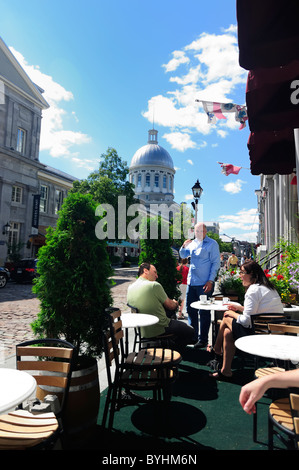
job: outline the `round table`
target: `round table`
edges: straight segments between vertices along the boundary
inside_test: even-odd
[[[6,413],[14,409],[25,400],[35,393],[36,387],[36,381],[33,376],[25,372],[14,369],[4,368],[0,368],[0,414]]]
[[[238,349],[250,354],[269,358],[293,361],[295,362],[299,361],[299,337],[295,336],[268,334],[265,335],[261,334],[256,335],[251,335],[240,338],[236,340],[235,345]]]
[[[159,322],[159,318],[154,315],[149,314],[139,313],[123,312],[121,318],[122,322],[122,326],[126,329],[126,337],[125,341],[126,357],[128,354],[128,344],[129,346],[128,329],[131,328],[137,328],[154,325],[155,324]]]

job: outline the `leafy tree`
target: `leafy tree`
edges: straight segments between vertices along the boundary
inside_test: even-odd
[[[91,195],[84,195],[79,193],[70,194],[65,200],[61,209],[56,229],[47,229],[46,244],[39,249],[38,274],[33,289],[40,301],[40,311],[37,318],[32,324],[33,332],[41,337],[62,337],[76,346],[80,352],[90,356],[100,356],[102,351],[102,332],[106,325],[105,309],[111,305],[112,301],[108,279],[112,275],[105,242],[97,239],[95,235],[95,226],[99,219],[95,214],[95,206]]]
[[[119,218],[118,209],[118,196],[126,196],[126,207],[128,208],[131,204],[136,203],[134,192],[134,185],[127,181],[129,170],[127,163],[123,161],[118,155],[115,149],[109,147],[106,153],[101,155],[101,160],[99,165],[99,169],[93,172],[84,180],[74,182],[72,192],[79,192],[84,194],[89,193],[98,204],[109,204],[114,208],[116,217],[116,227],[119,226],[117,222]],[[127,224],[131,220],[127,217]],[[118,232],[116,229],[116,238]]]

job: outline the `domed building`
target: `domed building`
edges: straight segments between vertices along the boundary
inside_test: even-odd
[[[157,137],[158,131],[154,129],[148,130],[148,143],[137,150],[132,159],[129,171],[129,181],[135,185],[135,195],[147,207],[151,204],[166,204],[169,206],[174,203],[174,179],[175,171],[172,158],[168,152],[162,147],[158,143]]]

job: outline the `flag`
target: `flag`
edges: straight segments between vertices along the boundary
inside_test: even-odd
[[[217,119],[227,119],[223,113],[235,113],[235,120],[241,124],[239,128],[240,130],[246,127],[247,111],[245,106],[238,105],[231,103],[223,103],[207,101],[200,100],[196,100],[196,102],[201,102],[206,113],[208,117],[208,124],[216,124]]]
[[[230,164],[226,164],[219,162],[217,162],[221,165],[222,169],[222,173],[226,175],[227,176],[230,174],[238,174],[240,170],[242,167],[237,166]]]

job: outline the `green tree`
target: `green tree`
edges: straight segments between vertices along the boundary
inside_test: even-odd
[[[95,216],[95,205],[91,195],[84,195],[79,193],[70,194],[65,200],[61,209],[56,229],[48,229],[46,239],[46,245],[39,249],[38,274],[33,289],[40,301],[40,311],[37,318],[32,325],[34,333],[40,337],[62,337],[76,346],[80,352],[90,356],[100,356],[102,351],[102,333],[106,326],[106,318],[105,311],[112,303],[109,284],[109,278],[112,274],[106,248],[106,242],[97,239],[95,235],[95,226],[99,218]]]
[[[173,256],[171,248],[172,242],[171,238],[163,239],[161,236],[162,224],[167,222],[163,222],[160,216],[149,219],[149,217],[143,221],[141,229],[142,237],[143,237],[140,241],[141,252],[139,258],[139,263],[148,262],[156,266],[158,277],[158,281],[163,287],[169,298],[178,300],[180,296],[180,291],[177,282],[181,277],[176,268],[177,263],[175,258]],[[150,224],[158,224],[158,238],[156,239],[150,237]]]
[[[127,163],[122,160],[115,149],[109,147],[106,153],[101,155],[101,160],[99,165],[99,169],[93,172],[84,180],[74,182],[72,192],[79,192],[84,194],[89,193],[98,204],[109,204],[114,208],[116,217],[116,229],[118,226],[118,221],[119,217],[118,210],[118,196],[126,196],[126,207],[128,208],[131,204],[136,203],[134,189],[134,185],[127,181],[129,170]],[[126,217],[128,223],[131,218]],[[117,237],[118,230],[115,231]]]
[[[231,252],[233,251],[231,242],[223,242],[219,235],[212,232],[208,232],[207,235],[211,238],[218,242],[220,253],[225,252]]]

